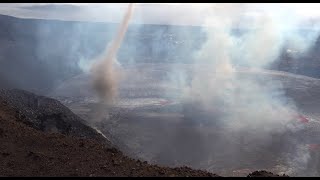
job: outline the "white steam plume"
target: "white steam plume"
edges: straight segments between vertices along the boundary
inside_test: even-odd
[[[293,30],[298,23],[294,22],[281,24],[281,17],[274,16],[269,14],[263,14],[257,17],[245,33],[240,36],[235,36],[232,32],[233,25],[241,23],[241,12],[246,8],[242,5],[236,4],[223,4],[219,5],[213,5],[209,8],[208,17],[205,25],[208,39],[197,54],[195,63],[200,65],[196,65],[195,67],[191,85],[187,90],[185,96],[185,102],[200,102],[202,108],[212,112],[216,109],[220,109],[221,116],[215,121],[223,121],[225,131],[231,134],[237,132],[243,134],[247,140],[254,142],[261,142],[272,143],[272,134],[294,130],[295,126],[286,126],[295,120],[296,110],[294,103],[290,102],[284,95],[284,91],[281,83],[269,77],[254,77],[243,74],[237,71],[236,65],[240,64],[250,68],[256,68],[261,69],[265,68],[278,58],[281,51],[285,43],[292,43],[291,45],[298,47],[297,43],[304,39],[305,44],[299,47],[299,51],[305,51],[312,45],[313,39],[308,37],[304,37]],[[299,163],[299,157],[296,157],[294,163]],[[256,132],[254,136],[248,134],[248,132]],[[305,161],[305,153],[300,161]]]

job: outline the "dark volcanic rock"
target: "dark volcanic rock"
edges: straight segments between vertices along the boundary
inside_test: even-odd
[[[282,176],[276,175],[278,174],[273,174],[273,173],[262,170],[263,171],[255,171],[249,174],[247,177],[290,177],[284,174]]]
[[[110,143],[103,136],[98,133],[93,129],[87,125],[85,121],[76,115],[66,107],[58,101],[54,99],[42,96],[38,96],[32,93],[22,90],[15,90],[0,90],[0,98],[7,102],[11,107],[15,110],[18,117],[22,122],[38,130],[45,131],[45,132],[62,133],[62,134],[74,136],[82,138],[91,138],[101,142],[105,142]]]

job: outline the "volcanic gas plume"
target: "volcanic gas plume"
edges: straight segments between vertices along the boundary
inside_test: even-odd
[[[116,95],[117,83],[119,76],[119,69],[115,68],[116,58],[117,52],[120,47],[128,27],[129,21],[132,15],[133,8],[133,4],[130,4],[122,22],[117,33],[115,37],[111,43],[107,48],[105,53],[101,60],[92,65],[91,71],[93,76],[94,88],[98,95],[100,99],[104,102],[111,103],[113,99]]]
[[[94,89],[98,96],[102,104],[110,105],[113,103],[114,99],[117,95],[117,89],[118,85],[117,83],[120,77],[120,67],[115,65],[118,65],[116,58],[117,53],[120,47],[127,30],[129,22],[131,18],[133,10],[133,5],[132,2],[129,6],[117,33],[112,41],[107,47],[101,58],[97,62],[92,65],[91,70],[92,77],[93,81],[93,85]]]
[[[168,63],[164,66],[154,63],[148,66],[132,66],[140,70],[123,69],[130,75],[119,88],[130,94],[138,92],[147,94],[155,90],[159,97],[179,102],[171,110],[179,115],[177,128],[172,128],[170,124],[166,128],[166,137],[162,131],[158,139],[153,139],[154,144],[150,152],[154,154],[160,154],[158,159],[163,160],[172,155],[183,163],[192,158],[191,165],[198,168],[207,168],[218,164],[213,161],[223,159],[223,168],[234,168],[239,161],[239,167],[244,160],[249,161],[252,154],[259,154],[273,148],[283,134],[298,131],[299,127],[293,123],[300,112],[295,103],[287,97],[284,86],[278,77],[263,75],[267,67],[278,59],[284,47],[292,48],[302,53],[307,52],[318,36],[318,31],[311,32],[306,35],[298,31],[299,21],[291,14],[282,14],[262,12],[248,22],[242,21],[245,17],[244,13],[247,8],[245,4],[211,4],[201,12],[206,15],[205,22],[200,28],[206,35],[206,40],[201,44],[196,44],[197,50],[191,46],[180,46],[179,50],[193,58],[192,63],[188,64],[188,68],[179,68],[181,64],[176,65]],[[116,61],[117,52],[125,35],[132,12],[133,4],[130,4],[119,30],[100,60],[91,66],[91,72],[94,89],[100,100],[99,104],[111,105],[117,96],[118,83],[122,72]],[[144,42],[143,46],[152,47],[150,51],[161,54],[161,49],[168,46],[169,56],[180,53],[160,41],[167,34],[159,28],[152,29],[153,41],[143,41],[136,37],[141,36],[146,36],[143,27],[132,34],[139,34],[137,36],[129,35],[130,45],[125,44],[127,54],[142,49],[138,42]],[[281,141],[283,145],[274,151],[276,155],[285,158],[280,152],[290,150],[296,155],[293,161],[291,157],[285,164],[289,165],[295,173],[306,168],[310,158],[309,153],[301,142],[293,142]],[[190,39],[195,43],[198,36],[180,29],[171,28],[167,28],[181,36],[181,40]],[[197,125],[210,120],[208,127],[208,138],[204,135],[206,131],[200,128],[198,137],[197,127],[185,122],[190,121]],[[100,120],[107,111],[106,106],[100,105],[92,120]],[[253,157],[251,163],[256,166],[265,167],[268,162],[254,160],[258,159]],[[135,104],[140,104],[138,95],[123,96],[127,97],[134,97]],[[162,123],[166,125],[166,121],[148,121],[147,125],[151,124]],[[184,127],[184,123],[188,125],[188,131],[178,130],[181,126]],[[139,133],[147,130],[138,130],[131,137],[139,137]],[[159,108],[160,115],[166,115],[166,111]],[[158,85],[162,83],[167,86],[163,89]],[[160,75],[155,72],[165,74],[162,81]],[[186,147],[180,148],[179,143],[186,144]],[[143,126],[144,121],[140,121],[139,128]],[[233,33],[238,28],[242,33]],[[184,58],[175,61],[184,63]],[[206,161],[207,165],[203,165],[202,158]],[[132,61],[142,58],[132,57]],[[125,63],[130,58],[123,58]],[[139,114],[138,107],[134,113]],[[196,7],[190,10],[198,11]],[[133,127],[124,129],[130,131]],[[152,128],[152,133],[157,134]],[[187,139],[186,132],[190,135]],[[195,146],[198,150],[192,150]],[[172,15],[173,19],[178,17]],[[140,135],[145,137],[150,135]],[[158,142],[166,142],[162,144]]]
[[[205,26],[205,30],[207,33],[207,40],[198,53],[195,62],[199,64],[206,64],[207,71],[194,65],[194,73],[191,84],[187,89],[186,101],[196,101],[202,104],[203,109],[213,110],[222,107],[220,119],[214,119],[223,122],[222,128],[231,134],[236,132],[239,135],[244,136],[247,141],[258,142],[264,142],[264,144],[273,143],[272,134],[277,133],[281,133],[294,130],[296,127],[288,127],[287,124],[293,120],[297,110],[294,103],[285,97],[282,85],[279,81],[275,80],[267,81],[270,83],[262,83],[264,80],[258,77],[246,77],[237,72],[235,66],[240,65],[255,69],[260,69],[267,68],[269,64],[277,59],[284,44],[287,43],[292,46],[296,46],[297,39],[305,39],[304,44],[304,48],[300,48],[301,52],[306,51],[313,41],[312,39],[305,38],[300,34],[294,33],[296,22],[285,22],[280,16],[264,13],[254,19],[250,27],[247,31],[240,36],[235,36],[232,32],[232,28],[234,24],[241,23],[241,13],[245,7],[238,5],[212,5],[212,9],[208,9],[208,17]],[[305,163],[306,151],[302,156],[296,157],[296,161],[294,167],[305,168]],[[257,131],[254,137],[248,134],[249,131]],[[231,135],[225,137],[226,142],[230,138],[232,139]],[[301,151],[298,147],[296,151]],[[237,155],[241,158],[241,153]]]

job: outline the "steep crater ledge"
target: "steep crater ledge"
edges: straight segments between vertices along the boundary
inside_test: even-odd
[[[87,125],[85,121],[76,115],[70,110],[58,101],[54,99],[42,96],[39,96],[29,92],[22,90],[14,89],[10,90],[2,89],[0,92],[0,98],[7,102],[9,106],[13,108],[16,112],[17,119],[21,120],[25,124],[35,129],[46,132],[59,133],[70,136],[73,136],[81,138],[93,139],[99,142],[112,146],[111,142],[100,134],[95,130],[88,125]]]

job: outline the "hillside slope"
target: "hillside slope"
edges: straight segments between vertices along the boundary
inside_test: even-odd
[[[85,139],[63,135],[60,133],[47,133],[37,130],[22,123],[17,112],[13,108],[9,106],[8,102],[0,98],[0,121],[1,125],[0,130],[0,155],[2,159],[0,162],[0,176],[217,176],[210,173],[198,170],[193,170],[187,167],[177,168],[169,168],[150,165],[145,162],[134,160],[125,156],[119,150],[104,145],[93,139]]]

